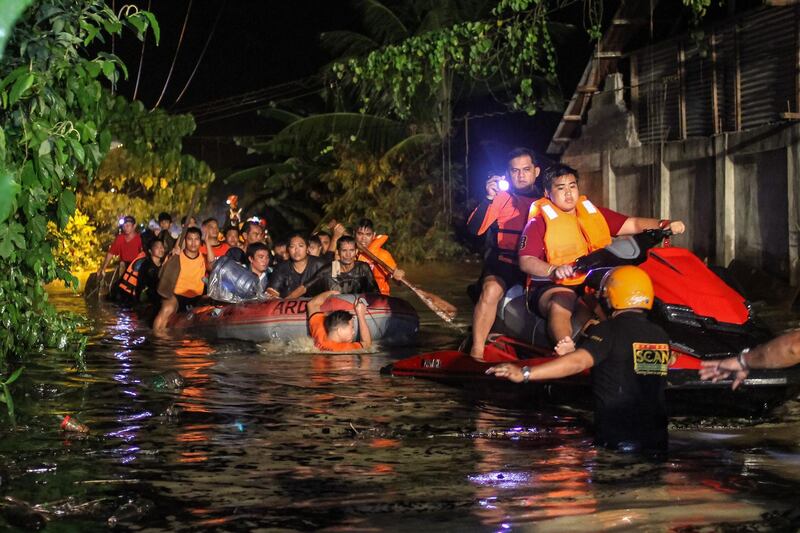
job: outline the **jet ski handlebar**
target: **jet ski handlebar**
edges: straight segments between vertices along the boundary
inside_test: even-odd
[[[604,248],[597,250],[577,259],[572,266],[576,273],[586,274],[596,270],[606,271],[611,268],[624,265],[637,265],[645,261],[649,250],[668,240],[674,233],[667,227],[666,229],[649,229],[635,235],[615,238],[611,244]]]

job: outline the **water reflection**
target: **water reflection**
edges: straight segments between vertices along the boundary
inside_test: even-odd
[[[37,504],[74,497],[76,502],[107,501],[109,509],[58,519],[58,527],[81,531],[104,530],[107,517],[128,499],[143,497],[156,503],[156,510],[138,521],[150,531],[192,531],[205,528],[217,529],[488,531],[589,531],[636,528],[664,530],[731,527],[750,529],[796,530],[800,523],[794,499],[800,484],[800,408],[794,403],[773,419],[734,428],[677,420],[667,461],[649,462],[594,449],[585,413],[551,406],[501,403],[436,383],[383,377],[377,371],[395,357],[387,353],[324,355],[286,348],[278,350],[237,342],[212,342],[202,339],[151,339],[137,316],[91,302],[88,311],[97,328],[87,355],[87,374],[76,374],[68,354],[54,354],[31,363],[20,384],[29,395],[18,398],[19,429],[0,428],[0,485],[5,493]],[[423,315],[423,349],[455,345],[458,335],[438,325],[434,316]],[[437,288],[467,314],[460,287],[475,273],[444,273]],[[67,412],[78,416],[93,429],[88,436],[62,434],[54,420]],[[187,381],[182,391],[153,390],[152,377],[169,370],[178,371]],[[60,297],[59,305],[72,310],[88,309],[81,299]]]

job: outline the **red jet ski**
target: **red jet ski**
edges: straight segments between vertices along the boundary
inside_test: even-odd
[[[636,236],[617,238],[610,246],[576,260],[576,269],[588,273],[585,284],[589,293],[597,289],[603,276],[609,269],[626,264],[638,265],[649,273],[654,285],[656,302],[648,318],[663,327],[670,336],[672,357],[668,377],[668,399],[673,414],[749,414],[768,410],[796,396],[800,390],[800,365],[789,369],[752,371],[742,387],[732,392],[730,380],[716,383],[699,380],[700,360],[725,358],[738,354],[742,349],[760,344],[772,338],[770,332],[755,320],[744,297],[721,279],[690,251],[676,247],[657,247],[672,234],[667,230],[649,230]],[[543,319],[529,311],[526,291],[519,285],[508,290],[499,308],[492,334],[485,350],[486,364],[473,360],[466,349],[434,352],[411,357],[386,366],[383,371],[394,376],[417,377],[474,388],[533,393],[550,401],[572,403],[589,398],[589,373],[523,387],[484,373],[487,368],[496,362],[512,362],[521,366],[537,366],[555,358]]]

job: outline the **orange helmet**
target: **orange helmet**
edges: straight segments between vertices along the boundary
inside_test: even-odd
[[[652,281],[646,272],[637,266],[621,266],[610,270],[604,277],[600,289],[600,295],[606,299],[610,307],[615,310],[630,309],[651,309],[654,301],[654,291]]]

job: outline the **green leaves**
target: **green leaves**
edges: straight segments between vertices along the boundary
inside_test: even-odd
[[[127,18],[127,22],[134,27],[140,40],[144,39],[148,27],[152,29],[157,46],[160,41],[160,25],[152,12],[142,10],[135,13]]]
[[[0,164],[0,225],[6,222],[10,216],[16,204],[16,198],[20,191],[20,185],[16,182],[14,172]]]
[[[521,81],[537,76],[550,75],[555,73],[555,50],[549,33],[546,4],[540,0],[501,0],[492,12],[496,19],[492,21],[465,21],[462,14],[449,3],[435,3],[425,14],[414,35],[409,35],[401,39],[391,38],[384,32],[376,34],[382,37],[383,46],[359,57],[341,58],[329,68],[328,81],[336,88],[355,88],[364,109],[374,112],[377,104],[402,119],[409,120],[431,116],[431,109],[437,110],[437,127],[445,137],[453,109],[454,81],[469,83],[473,86],[490,85],[490,94],[513,110],[534,114],[538,106],[537,94],[532,85]],[[397,27],[378,2],[366,2],[371,19],[365,17],[365,26],[383,19],[387,28]],[[469,16],[481,16],[473,12]]]
[[[25,250],[26,244],[24,233],[24,227],[20,224],[16,222],[11,222],[13,223],[0,225],[0,258],[5,259],[13,259],[15,256],[15,249]]]
[[[10,419],[14,424],[14,405],[13,398],[8,387],[18,379],[24,370],[25,367],[20,367],[13,372],[9,378],[4,381],[0,381],[0,386],[3,392],[0,396],[0,402],[7,404],[7,411]]]
[[[59,277],[68,278],[72,256],[66,254],[54,259],[48,228],[65,227],[76,208],[76,189],[79,180],[94,177],[112,139],[104,124],[115,100],[100,84],[100,76],[113,81],[128,73],[124,65],[116,55],[103,52],[86,56],[108,33],[119,34],[124,24],[112,10],[109,3],[97,0],[0,0],[0,53],[8,39],[9,47],[0,58],[0,245],[0,258],[3,274],[0,278],[0,373],[4,370],[6,358],[11,354],[23,357],[53,343],[64,350],[66,342],[81,346],[81,336],[73,333],[74,320],[58,314],[48,303],[42,285]],[[161,35],[154,15],[132,8],[122,10],[137,21],[129,26],[135,30],[151,28],[157,40]],[[31,3],[30,9],[18,21],[12,35],[11,23]],[[12,402],[7,390],[2,390],[2,400]]]
[[[3,0],[3,5],[0,11],[0,59],[4,57],[4,52],[7,40],[11,34],[14,23],[31,2],[31,0]]]
[[[14,83],[9,94],[8,101],[8,105],[13,106],[28,89],[32,86],[34,79],[34,73],[27,73],[18,78]]]
[[[59,227],[62,228],[66,225],[71,215],[75,212],[76,202],[76,197],[74,192],[66,189],[62,194],[58,202],[57,214]]]

